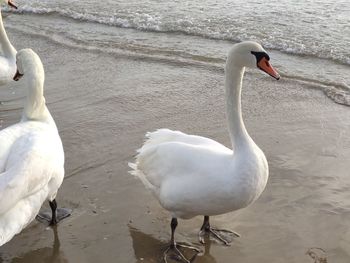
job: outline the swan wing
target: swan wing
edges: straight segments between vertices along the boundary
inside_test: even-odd
[[[0,216],[0,247],[4,244],[10,240],[30,223],[35,217],[38,213],[40,209],[42,204],[45,200],[49,191],[46,187],[35,193],[31,195],[21,199],[9,210],[4,214]]]
[[[9,241],[13,236],[17,234],[31,222],[38,213],[43,202],[49,197],[56,194],[58,188],[62,182],[64,174],[64,155],[62,145],[56,130],[50,128],[42,130],[40,126],[39,129],[24,134],[15,140],[11,146],[8,154],[4,172],[0,173],[0,246]]]
[[[168,129],[159,129],[154,132],[150,132],[146,134],[146,140],[143,146],[139,151],[145,148],[166,142],[179,142],[192,145],[211,148],[219,149],[223,151],[227,151],[227,153],[232,153],[232,150],[214,140],[205,137],[194,135],[189,135],[179,131],[175,131]]]
[[[17,139],[13,144],[9,152],[5,168],[5,171],[0,174],[0,215],[4,214],[16,205],[21,200],[27,198],[43,189],[47,187],[52,177],[58,173],[62,173],[63,161],[63,153],[58,146],[56,138],[52,136],[55,133],[49,132],[35,131],[24,135]]]
[[[232,156],[233,152],[221,147],[214,147],[202,146],[184,143],[182,142],[173,141],[156,144],[156,145],[141,148],[136,158],[136,164],[130,164],[130,167],[134,169],[133,174],[140,178],[143,183],[155,193],[158,195],[162,184],[170,178],[182,182],[192,180],[191,178],[201,179],[219,174],[223,167],[227,167],[227,165],[223,165],[222,162],[226,163]]]
[[[26,132],[26,126],[28,126],[23,124],[25,123],[19,123],[14,125],[13,125],[4,129],[0,131],[0,146],[1,144],[0,151],[0,173],[4,172],[9,153],[15,141],[20,137]]]
[[[173,166],[176,158],[176,154],[174,150],[178,145],[186,146],[190,149],[200,149],[210,151],[221,152],[229,155],[232,154],[232,150],[213,140],[205,137],[193,135],[189,135],[179,131],[173,131],[169,129],[159,129],[154,132],[148,132],[146,135],[146,139],[142,147],[137,152],[136,163],[129,163],[129,166],[134,170],[130,172],[139,178],[144,184],[148,188],[154,192],[158,192],[160,184],[162,180],[161,178],[163,174],[168,174],[168,171],[163,170]],[[162,160],[163,156],[159,159],[158,157],[159,153],[159,149],[163,149],[167,143],[172,144],[174,148],[170,147],[169,152],[174,154],[169,156],[169,160]],[[189,157],[191,157],[190,153],[185,150],[185,154],[189,154]],[[159,161],[159,164],[154,163]],[[154,171],[151,171],[153,166]],[[167,152],[164,153],[168,156]]]

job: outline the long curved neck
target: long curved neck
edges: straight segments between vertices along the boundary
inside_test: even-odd
[[[51,123],[53,120],[46,106],[45,101],[43,94],[44,77],[41,75],[35,74],[34,71],[25,76],[26,83],[27,89],[27,95],[22,116],[22,121],[39,121]]]
[[[226,77],[225,82],[227,111],[227,115],[229,127],[229,131],[232,145],[233,149],[236,150],[249,144],[252,140],[249,135],[245,127],[242,116],[241,103],[241,97],[242,81],[245,70],[245,68],[228,64],[226,66]]]
[[[3,24],[1,9],[0,10],[0,40],[1,48],[3,52],[3,56],[10,58],[15,58],[16,52],[16,50],[12,45],[9,40]]]

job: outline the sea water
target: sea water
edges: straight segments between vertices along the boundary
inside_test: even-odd
[[[113,54],[132,56],[169,62],[197,64],[204,67],[215,67],[222,71],[228,50],[233,43],[245,40],[253,40],[261,43],[270,53],[273,65],[280,71],[282,76],[304,82],[305,87],[311,87],[323,90],[328,97],[340,104],[350,105],[350,1],[346,0],[308,0],[304,1],[274,0],[269,1],[247,0],[230,1],[226,0],[161,1],[153,0],[138,1],[132,0],[115,1],[79,0],[75,1],[23,0],[17,2],[19,9],[14,11],[6,8],[7,16],[5,26],[29,34],[49,38],[63,45]]]

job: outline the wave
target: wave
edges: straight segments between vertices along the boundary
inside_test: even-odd
[[[345,54],[333,53],[315,49],[310,49],[308,50],[296,47],[292,47],[282,41],[271,42],[267,42],[264,40],[259,40],[259,37],[255,36],[240,35],[234,36],[228,33],[222,32],[217,32],[207,26],[201,26],[197,25],[191,21],[179,20],[171,23],[163,21],[157,17],[152,16],[148,14],[134,13],[124,17],[105,15],[98,13],[99,14],[80,13],[72,10],[68,10],[57,8],[33,7],[25,5],[16,10],[5,9],[6,12],[21,14],[52,15],[57,15],[62,17],[85,22],[94,23],[123,28],[128,28],[137,30],[164,33],[171,33],[202,37],[207,39],[222,40],[237,42],[249,39],[257,40],[263,43],[266,48],[279,51],[287,54],[303,56],[309,56],[333,61],[340,64],[350,65],[350,58]]]
[[[335,102],[342,105],[349,106],[350,106],[350,87],[345,84],[329,81],[321,81],[298,76],[289,74],[281,74],[282,77],[285,78],[304,83],[310,87],[315,89],[322,90],[327,97],[331,99]]]
[[[74,38],[63,35],[40,33],[38,31],[30,32],[19,27],[13,26],[7,26],[11,29],[31,36],[47,39],[53,42],[67,47],[99,53],[106,53],[113,56],[123,57],[127,59],[144,60],[183,66],[192,66],[214,71],[224,73],[224,66],[225,60],[220,58],[199,56],[184,52],[175,52],[171,50],[167,51],[163,50],[158,53],[156,49],[143,46],[142,48],[135,48],[134,46],[120,45],[115,44],[111,47],[93,45],[88,41],[79,40]],[[329,81],[323,81],[280,72],[283,79],[288,79],[302,83],[309,87],[321,90],[325,93],[325,95],[335,102],[346,106],[350,106],[350,87],[345,84]]]

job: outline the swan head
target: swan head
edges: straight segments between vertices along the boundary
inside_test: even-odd
[[[253,68],[257,68],[265,72],[271,76],[278,80],[280,76],[276,70],[272,67],[269,61],[270,57],[261,45],[255,42],[251,41],[243,41],[245,42],[238,43],[234,45],[229,53],[227,62],[228,66],[244,67]]]
[[[0,4],[4,3],[8,4],[11,8],[17,9],[17,7],[13,1],[11,0],[0,0]]]
[[[17,72],[13,78],[16,82],[17,81],[23,76],[28,74],[29,75],[42,76],[44,75],[44,71],[43,66],[41,60],[37,54],[31,49],[23,49],[19,51],[18,51],[16,56]]]

